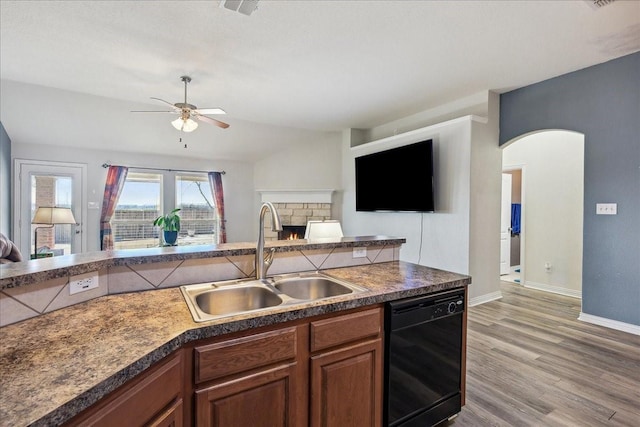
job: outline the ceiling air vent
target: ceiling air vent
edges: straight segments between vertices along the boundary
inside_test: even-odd
[[[230,10],[237,11],[243,14],[248,16],[252,14],[257,8],[258,0],[222,0],[221,5]]]
[[[610,4],[614,2],[616,0],[583,0],[586,2],[595,10]]]

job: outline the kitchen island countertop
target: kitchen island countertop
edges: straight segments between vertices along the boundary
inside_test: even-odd
[[[325,274],[368,288],[366,292],[274,308],[258,313],[249,313],[202,323],[194,322],[179,289],[174,288],[105,296],[1,328],[0,335],[0,426],[57,425],[69,419],[157,362],[189,342],[253,328],[371,305],[393,300],[467,286],[472,281],[469,276],[398,261],[325,270]]]

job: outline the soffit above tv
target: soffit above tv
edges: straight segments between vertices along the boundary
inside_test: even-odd
[[[463,124],[469,122],[476,122],[484,124],[488,124],[488,119],[484,117],[473,115],[467,115],[461,117],[445,121],[435,124],[406,132],[380,139],[371,141],[360,145],[350,147],[351,153],[355,156],[359,156],[394,147],[403,145],[421,140],[430,138],[441,128],[459,124]]]
[[[332,203],[332,195],[335,190],[333,189],[320,189],[300,190],[296,189],[284,190],[255,190],[261,194],[261,202],[284,203]]]

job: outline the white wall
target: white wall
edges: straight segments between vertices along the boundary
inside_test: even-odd
[[[12,158],[82,163],[87,165],[88,176],[86,201],[98,203],[99,209],[88,209],[86,233],[88,245],[87,251],[99,251],[99,219],[107,170],[101,166],[105,162],[117,165],[210,171],[209,170],[225,171],[223,178],[223,186],[225,193],[225,214],[227,218],[227,236],[229,242],[250,241],[254,240],[253,225],[254,219],[247,207],[251,205],[254,196],[253,185],[253,164],[220,160],[211,160],[182,157],[128,153],[124,152],[82,149],[45,145],[20,143],[12,146]]]
[[[487,100],[488,115],[486,124],[477,122],[472,123],[471,160],[471,177],[470,250],[470,273],[474,282],[469,291],[472,304],[501,297],[499,277],[500,243],[501,180],[502,151],[497,144],[499,136],[499,95],[489,92]]]
[[[489,106],[487,100],[488,95],[486,91],[483,91],[430,109],[377,126],[371,129],[360,130],[362,135],[360,141],[352,146],[369,141],[376,140],[399,134],[451,120],[460,117],[468,115],[475,115],[481,117],[488,117],[489,111]]]
[[[522,185],[523,207],[523,238],[525,259],[523,264],[525,285],[580,297],[582,282],[584,168],[584,136],[578,133],[563,131],[546,131],[527,136],[514,142],[503,150],[503,167],[509,168],[522,166],[524,168]],[[547,262],[552,264],[551,270],[547,271],[544,266]]]
[[[417,129],[403,119],[397,123],[414,130],[367,143],[362,143],[360,136],[383,134],[394,127],[394,123],[383,125],[384,129],[355,133],[357,140],[353,144],[354,132],[347,130],[343,133],[343,228],[348,235],[383,234],[407,238],[407,242],[401,246],[400,255],[401,260],[471,275],[470,298],[480,302],[500,297],[499,282],[499,229],[501,162],[501,151],[498,146],[499,97],[487,91],[484,95],[484,109],[489,117],[483,119],[466,116]],[[436,213],[384,213],[355,211],[355,174],[354,157],[430,138],[435,141],[434,161],[436,192]],[[427,112],[414,116],[420,119],[414,126],[433,114]],[[449,117],[454,114],[439,108],[437,114]],[[477,108],[478,96],[469,98],[474,101],[473,108]],[[452,103],[458,109],[461,103]]]
[[[333,219],[341,219],[342,208],[341,203],[342,181],[341,158],[341,134],[337,132],[331,132],[318,137],[317,140],[294,146],[286,150],[274,153],[270,156],[258,161],[254,165],[254,180],[253,184],[255,189],[282,190],[300,190],[331,189],[336,190],[333,196],[332,215]],[[256,232],[257,234],[257,213],[259,208],[260,198],[256,193],[255,202]]]
[[[167,156],[186,157],[215,160],[220,159],[254,162],[271,154],[322,136],[325,132],[262,124],[239,119],[231,112],[222,119],[231,126],[224,130],[208,124],[201,124],[195,132],[180,134],[169,123],[176,117],[169,114],[132,113],[131,110],[165,110],[160,103],[150,100],[148,96],[158,96],[172,102],[180,97],[180,91],[173,92],[168,89],[166,93],[141,94],[137,103],[0,79],[0,118],[13,144],[18,145],[24,143],[85,148],[99,150],[105,149],[135,153],[162,153]],[[197,91],[190,91],[193,101],[202,106],[206,100],[201,99]],[[188,151],[183,148],[184,142],[188,144]]]
[[[470,141],[471,119],[467,118],[443,125],[436,125],[351,148],[347,139],[343,143],[343,229],[347,235],[374,235],[379,234],[392,236],[405,237],[408,241],[400,248],[400,256],[402,260],[444,269],[465,274],[469,272],[468,256],[469,250],[469,239]],[[424,140],[434,139],[434,164],[436,207],[436,213],[411,213],[355,212],[355,157]]]

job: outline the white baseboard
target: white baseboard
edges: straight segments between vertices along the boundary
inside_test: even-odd
[[[588,314],[581,312],[578,318],[578,320],[621,331],[629,333],[636,335],[640,335],[640,326],[610,319],[596,316]]]
[[[472,298],[469,301],[468,306],[470,307],[478,305],[492,301],[497,300],[502,298],[502,294],[500,291],[496,291],[491,293]]]
[[[524,285],[527,288],[549,292],[566,296],[576,298],[581,298],[581,291],[577,290],[573,290],[562,287],[539,283],[528,281],[526,281]]]

